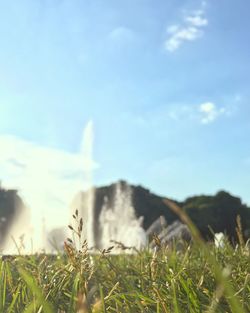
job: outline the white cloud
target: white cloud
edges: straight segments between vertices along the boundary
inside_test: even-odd
[[[207,19],[202,17],[199,15],[196,15],[192,16],[188,16],[186,19],[187,22],[196,27],[200,27],[205,26],[208,24],[208,20]]]
[[[203,33],[201,31],[194,27],[186,27],[188,28],[183,28],[178,31],[166,41],[165,46],[165,47],[168,51],[173,52],[179,48],[183,42],[184,41],[193,41],[202,36]]]
[[[226,109],[224,107],[220,108],[219,108],[212,102],[204,102],[206,103],[202,103],[199,107],[199,111],[201,114],[201,123],[206,124],[212,123],[214,121],[221,115],[226,113]]]
[[[176,122],[180,122],[180,123],[193,121],[191,122],[196,123],[208,124],[213,122],[217,119],[221,117],[229,117],[233,113],[231,106],[222,106],[218,107],[215,103],[211,102],[204,102],[199,105],[189,104],[190,105],[181,104],[177,105],[177,104],[167,108],[165,113],[163,112],[159,113],[160,118],[168,118]]]
[[[199,38],[203,36],[204,32],[203,33],[203,28],[208,25],[208,20],[204,17],[205,11],[205,7],[206,6],[202,5],[202,10],[194,11],[189,14],[185,16],[183,22],[177,25],[178,24],[171,25],[167,28],[167,32],[169,35],[164,45],[166,50],[170,52],[174,52],[186,41],[194,41]]]
[[[178,31],[180,27],[177,25],[172,25],[167,28],[167,32],[170,34],[175,34],[177,31],[178,33]]]

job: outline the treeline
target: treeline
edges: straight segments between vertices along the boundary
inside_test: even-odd
[[[17,190],[8,190],[2,187],[0,182],[0,247],[3,245],[6,235],[9,229],[14,221],[16,216],[24,209],[24,205],[22,200],[19,195],[18,196]]]
[[[236,220],[238,215],[240,216],[243,232],[246,239],[250,238],[250,207],[244,204],[240,198],[236,197],[225,191],[220,191],[213,196],[203,195],[195,196],[187,198],[184,202],[180,202],[173,200],[176,203],[183,209],[192,220],[199,230],[204,238],[208,240],[213,238],[213,233],[223,232],[228,236],[231,241],[237,240],[236,228],[237,226]],[[159,216],[163,215],[169,224],[179,218],[163,202],[164,197],[160,197],[151,193],[149,190],[139,186],[134,186],[133,189],[134,204],[138,216],[144,216],[144,228],[147,229]]]
[[[250,238],[250,207],[244,204],[240,198],[232,196],[229,192],[221,191],[213,196],[202,195],[190,197],[182,202],[175,201],[190,217],[200,231],[204,238],[208,240],[214,238],[211,230],[216,233],[221,232],[226,233],[231,241],[236,240],[236,217],[240,216],[244,235],[246,239]],[[138,217],[144,217],[142,226],[145,230],[149,228],[153,222],[161,216],[164,216],[169,225],[178,218],[164,202],[164,197],[156,195],[141,186],[135,186],[131,185],[132,202]],[[18,213],[24,210],[24,205],[22,200],[16,190],[7,190],[0,186],[0,247],[2,246],[7,232]],[[112,185],[96,188],[95,198],[94,213],[95,224],[98,222],[100,213],[102,209],[105,197],[108,201],[108,205],[112,206],[115,196],[116,184],[110,184]],[[123,189],[129,185],[124,181],[119,181]],[[84,199],[84,193],[80,193],[80,198]],[[96,229],[99,227],[95,225]]]
[[[208,240],[213,238],[212,230],[214,233],[221,232],[226,233],[231,241],[236,240],[236,219],[238,215],[241,217],[242,227],[246,238],[250,238],[250,208],[243,203],[239,197],[236,197],[225,191],[219,191],[218,193],[212,196],[202,195],[190,197],[182,202],[172,200],[180,206],[190,217],[200,231],[203,237]],[[168,224],[170,224],[179,218],[163,201],[165,197],[154,194],[148,189],[141,186],[130,185],[132,192],[132,202],[138,217],[144,216],[142,227],[146,230],[150,227],[153,222],[161,216],[164,216]],[[112,207],[112,202],[115,196],[116,183],[106,186],[96,188],[94,212],[95,217],[95,221],[98,221],[105,196],[108,200],[108,204]],[[126,190],[128,183],[124,181],[120,181],[119,183],[122,189]],[[84,193],[82,193],[82,198],[84,198]]]
[[[243,232],[246,239],[250,237],[250,208],[243,204],[240,198],[233,196],[229,193],[224,191],[219,191],[216,195],[212,196],[206,196],[204,195],[191,197],[185,200],[181,205],[184,211],[189,215],[192,220],[197,226],[204,238],[212,238],[212,234],[211,230],[216,233],[221,232],[226,233],[230,240],[236,240],[237,235],[236,232],[237,223],[236,222],[237,216],[241,216],[240,217]]]

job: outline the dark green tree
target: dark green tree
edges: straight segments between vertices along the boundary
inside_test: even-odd
[[[5,240],[6,236],[7,233],[15,219],[16,216],[21,213],[24,209],[24,205],[22,200],[19,195],[18,196],[17,190],[8,190],[3,188],[0,183],[0,247],[2,246]]]
[[[183,208],[197,226],[202,234],[206,238],[212,238],[212,234],[209,228],[209,225],[214,232],[225,232],[232,241],[236,236],[236,221],[237,215],[241,216],[242,225],[245,230],[250,226],[248,222],[250,218],[250,208],[243,204],[240,198],[233,196],[227,192],[223,191],[219,191],[215,196],[197,196],[189,198],[183,203]]]

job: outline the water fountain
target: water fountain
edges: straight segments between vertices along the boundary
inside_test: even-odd
[[[110,199],[104,197],[100,214],[95,213],[95,191],[93,185],[93,169],[96,168],[96,164],[93,160],[93,143],[94,139],[93,124],[91,120],[84,129],[83,138],[81,149],[79,154],[70,154],[66,159],[66,173],[68,173],[70,166],[70,160],[74,161],[74,171],[81,172],[81,177],[75,186],[78,188],[84,187],[87,191],[75,197],[70,213],[77,208],[79,209],[79,215],[83,218],[84,224],[84,229],[83,236],[88,242],[89,247],[107,248],[111,245],[110,240],[120,242],[127,246],[132,246],[139,248],[146,244],[146,235],[141,225],[143,220],[137,218],[133,207],[131,189],[128,185],[125,185],[120,182],[117,183],[113,194]],[[60,182],[60,191],[52,189],[59,186],[54,181],[52,176],[47,175],[46,171],[52,171],[57,170],[57,162],[56,158],[59,151],[53,150],[53,158],[51,158],[48,169],[36,165],[42,162],[39,152],[35,154],[37,161],[31,164],[27,163],[28,170],[32,175],[38,172],[37,179],[34,179],[34,184],[26,188],[20,187],[20,193],[30,209],[30,219],[23,215],[16,221],[10,231],[8,240],[5,242],[4,253],[16,253],[17,251],[12,239],[13,236],[17,241],[20,235],[24,234],[24,239],[23,243],[26,248],[22,253],[31,253],[38,252],[42,250],[51,251],[51,246],[48,242],[47,238],[48,234],[54,234],[57,247],[61,247],[64,239],[65,241],[65,230],[63,227],[68,224],[68,215],[65,210],[70,202],[72,195],[69,191],[76,192],[69,183]],[[51,196],[51,203],[60,204],[55,207],[52,206],[45,209],[45,201]],[[40,150],[42,155],[44,150]],[[60,225],[58,221],[60,217]],[[52,237],[49,241],[53,241]]]
[[[117,182],[115,188],[115,192],[112,206],[108,206],[108,199],[105,197],[104,202],[99,218],[101,239],[98,245],[102,248],[106,248],[111,245],[110,240],[122,243],[125,247],[134,247],[139,249],[146,245],[147,241],[146,234],[142,226],[142,218],[137,219],[134,208],[132,202],[132,191],[130,186],[121,182]]]

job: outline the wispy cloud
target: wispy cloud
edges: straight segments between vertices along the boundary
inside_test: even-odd
[[[208,20],[205,16],[205,8],[206,4],[203,1],[201,10],[192,11],[185,15],[182,22],[178,24],[171,25],[167,28],[167,32],[168,36],[166,40],[164,45],[166,50],[170,52],[174,52],[185,42],[190,41],[194,41],[200,38],[204,35],[204,29],[208,24]]]
[[[167,110],[167,118],[168,118],[174,121],[183,123],[183,121],[192,121],[193,123],[210,124],[217,120],[218,118],[225,117],[230,117],[233,113],[233,106],[217,106],[214,102],[208,101],[202,103],[198,105],[192,104],[186,105],[188,104],[176,105],[173,106]]]
[[[200,120],[202,124],[208,124],[213,122],[220,116],[227,113],[227,112],[226,108],[222,107],[220,107],[220,108],[215,105],[215,103],[211,102],[207,102],[200,104],[199,109],[201,116]]]

